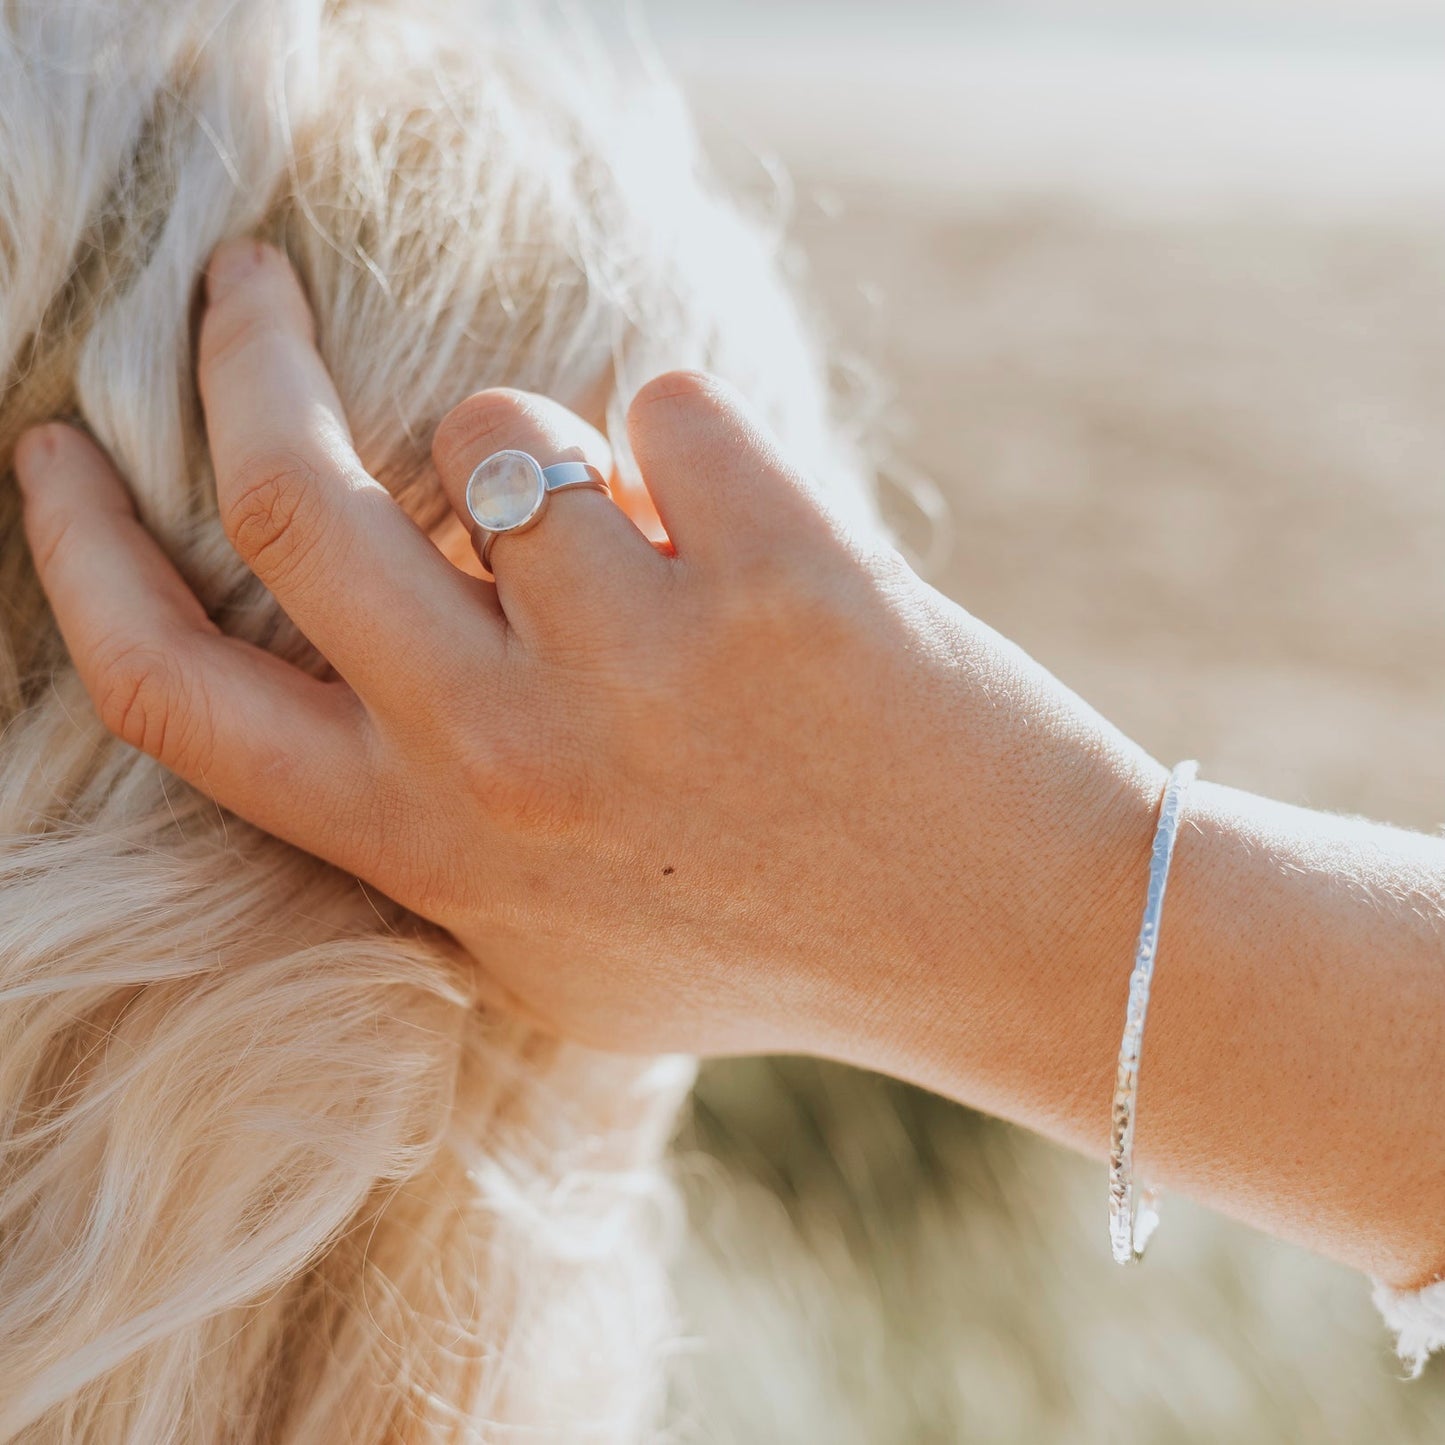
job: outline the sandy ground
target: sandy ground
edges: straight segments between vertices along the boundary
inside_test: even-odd
[[[1161,758],[1199,756],[1209,777],[1303,802],[1435,829],[1445,808],[1445,224],[1427,207],[1264,207],[1216,198],[1193,214],[1087,203],[1087,197],[891,186],[795,148],[783,154],[796,180],[793,228],[826,326],[870,365],[901,478],[931,478],[946,500],[951,555],[935,579],[977,614],[1016,639]],[[1404,1386],[1360,1278],[1175,1201],[1143,1270],[1120,1272],[1107,1260],[1103,1168],[893,1085],[810,1063],[717,1066],[706,1076],[682,1160],[694,1194],[694,1239],[680,1274],[699,1339],[688,1438],[723,1442],[1412,1442],[1445,1439],[1445,1368]],[[910,537],[926,537],[901,490],[890,503]]]

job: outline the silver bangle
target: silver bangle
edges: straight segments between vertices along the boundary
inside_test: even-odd
[[[1152,849],[1146,903],[1130,981],[1125,1028],[1119,1053],[1113,1105],[1109,1174],[1109,1223],[1113,1257],[1121,1265],[1139,1260],[1159,1220],[1159,1191],[1141,1184],[1136,1214],[1133,1169],[1133,1146],[1140,1056],[1165,894],[1185,794],[1199,772],[1196,761],[1185,761],[1175,767],[1165,788]]]

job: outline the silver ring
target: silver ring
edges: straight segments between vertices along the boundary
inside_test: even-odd
[[[473,470],[465,489],[466,508],[470,518],[472,543],[484,568],[491,574],[491,550],[498,536],[527,530],[540,521],[552,492],[581,488],[599,491],[611,498],[610,484],[596,467],[584,462],[559,462],[544,468],[531,454],[517,450],[502,450],[486,458]]]

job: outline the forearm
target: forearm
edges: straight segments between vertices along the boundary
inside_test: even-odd
[[[1445,1273],[1445,840],[1277,804],[1203,782],[1191,792],[1172,870],[1142,1058],[1135,1166],[1139,1175],[1408,1289]],[[1147,870],[1150,829],[1137,822],[1102,832],[1095,881],[1104,902],[1073,928],[1062,918],[1051,933],[1022,930],[1019,955],[1005,968],[980,967],[970,940],[960,949],[943,995],[947,1006],[925,1022],[921,1000],[897,1072],[1101,1157],[1107,1152],[1111,1093]]]
[[[1139,1142],[1141,1164],[1169,1184],[1284,1237],[1291,1238],[1403,1288],[1421,1285],[1445,1271],[1445,840],[1311,812],[1219,787],[1201,786],[1193,799],[1166,910],[1166,950],[1146,1043]]]

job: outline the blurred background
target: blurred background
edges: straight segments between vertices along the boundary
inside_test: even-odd
[[[1445,815],[1445,0],[1156,0],[1147,6],[846,0],[589,0],[589,13],[647,36],[691,97],[719,171],[785,224],[792,264],[887,460],[885,503],[938,585],[1032,652],[1162,760],[1197,755],[1211,779],[1433,830]],[[694,1226],[679,1273],[694,1336],[682,1434],[690,1440],[741,1442],[1405,1442],[1445,1440],[1445,1362],[1406,1385],[1361,1278],[1173,1200],[1146,1268],[1120,1272],[1107,1256],[1104,1168],[897,1085],[811,1062],[717,1064],[706,1073],[680,1155]]]

